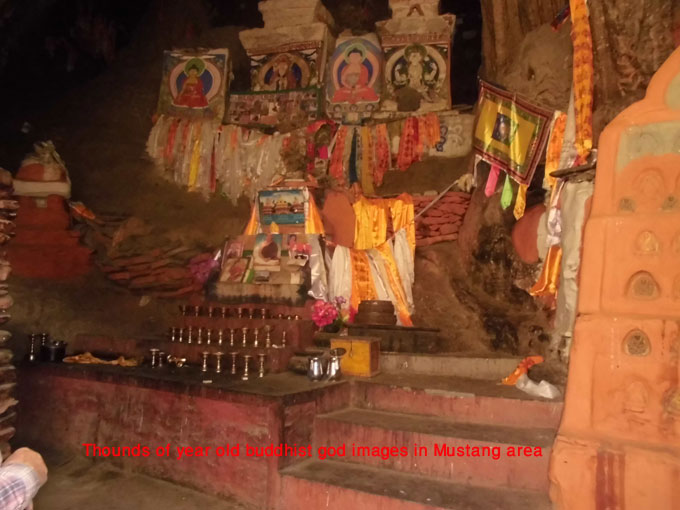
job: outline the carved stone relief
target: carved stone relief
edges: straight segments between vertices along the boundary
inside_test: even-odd
[[[652,255],[660,253],[660,243],[657,237],[653,232],[647,230],[640,233],[637,237],[635,243],[635,252],[640,255]]]
[[[625,353],[631,356],[646,356],[650,354],[651,350],[651,345],[648,337],[643,331],[636,329],[629,332],[624,339],[623,344],[623,349]]]
[[[646,271],[639,271],[630,278],[626,287],[626,294],[628,298],[643,300],[652,300],[657,299],[660,295],[659,285],[651,274]]]

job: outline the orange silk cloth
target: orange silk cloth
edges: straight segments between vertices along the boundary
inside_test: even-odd
[[[373,300],[377,299],[377,292],[371,271],[367,252],[362,250],[351,249],[350,252],[352,275],[352,287],[350,305],[354,310],[358,310],[359,303],[364,300]]]
[[[364,250],[350,249],[352,279],[350,305],[356,311],[361,301],[380,299],[371,267],[372,262],[383,285],[389,288],[390,292],[394,297],[393,301],[401,325],[409,327],[413,326],[403,285],[391,247],[386,242],[372,250]]]
[[[388,211],[392,221],[392,229],[394,233],[405,227],[407,233],[407,239],[414,255],[415,249],[415,232],[414,209],[412,197],[405,193],[395,198],[389,199],[369,199],[362,197],[353,204],[356,220],[354,248],[364,250],[378,247],[387,241]]]
[[[367,250],[386,242],[387,238],[387,207],[384,199],[368,199],[362,196],[353,205],[356,220],[355,231],[354,248],[358,250]]]
[[[402,280],[391,248],[389,244],[386,243],[375,248],[382,258],[385,270],[387,282],[395,299],[394,302],[398,317],[402,326],[412,327],[413,323],[410,316],[407,299],[405,294]]]
[[[559,282],[559,278],[562,255],[562,248],[557,244],[550,246],[540,275],[538,280],[530,290],[529,293],[533,296],[553,296],[557,293]]]
[[[593,47],[592,36],[586,0],[569,0],[572,23],[571,35],[574,53],[573,58],[573,79],[574,101],[576,116],[576,137],[575,144],[580,158],[585,161],[592,149],[593,137],[592,117],[593,109],[594,80]]]
[[[553,188],[556,183],[557,179],[550,174],[559,169],[560,158],[566,130],[567,114],[562,112],[556,112],[549,140],[546,152],[546,157],[544,183],[549,188]]]

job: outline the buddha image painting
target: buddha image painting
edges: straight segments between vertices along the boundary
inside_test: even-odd
[[[333,78],[336,89],[331,99],[333,103],[346,102],[353,104],[362,101],[378,101],[379,97],[373,87],[378,72],[377,59],[373,58],[362,44],[356,42],[346,50],[342,57],[334,66]]]
[[[177,78],[177,86],[178,92],[173,101],[174,106],[193,108],[206,108],[209,104],[206,93],[206,89],[209,89],[212,84],[212,78],[210,74],[205,72],[205,64],[203,60],[199,58],[193,58],[188,60],[184,67],[184,71]]]

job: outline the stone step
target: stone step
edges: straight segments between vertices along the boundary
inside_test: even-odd
[[[383,373],[369,379],[355,379],[353,387],[353,403],[354,407],[417,415],[432,416],[459,422],[518,427],[557,428],[559,424],[563,405],[561,401],[534,398],[512,386],[506,386],[490,381],[453,377],[433,376],[418,374],[409,374]]]
[[[547,495],[536,492],[486,488],[451,483],[374,467],[331,461],[310,460],[283,470],[280,504],[280,510],[320,509],[331,510],[363,509],[392,510],[546,510],[551,508]]]
[[[549,487],[548,470],[551,447],[556,433],[556,429],[519,428],[454,422],[436,418],[361,409],[347,409],[317,416],[315,424],[315,451],[320,447],[339,447],[345,444],[345,456],[334,459],[467,484],[534,490],[547,492]],[[358,447],[368,447],[369,455],[362,455]],[[480,450],[475,457],[475,448]],[[390,448],[396,448],[389,454]]]
[[[402,374],[406,373],[462,377],[466,378],[492,380],[498,382],[514,371],[522,357],[466,356],[454,354],[426,354],[404,353],[380,353],[380,367],[382,372],[396,372]]]

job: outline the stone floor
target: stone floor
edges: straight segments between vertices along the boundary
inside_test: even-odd
[[[154,510],[160,508],[164,510],[242,510],[242,507],[234,503],[208,496],[193,490],[146,476],[124,471],[106,463],[95,463],[82,457],[68,457],[52,454],[44,455],[49,471],[49,481],[40,491],[34,502],[35,508],[41,510],[70,510],[77,509],[100,510]]]

